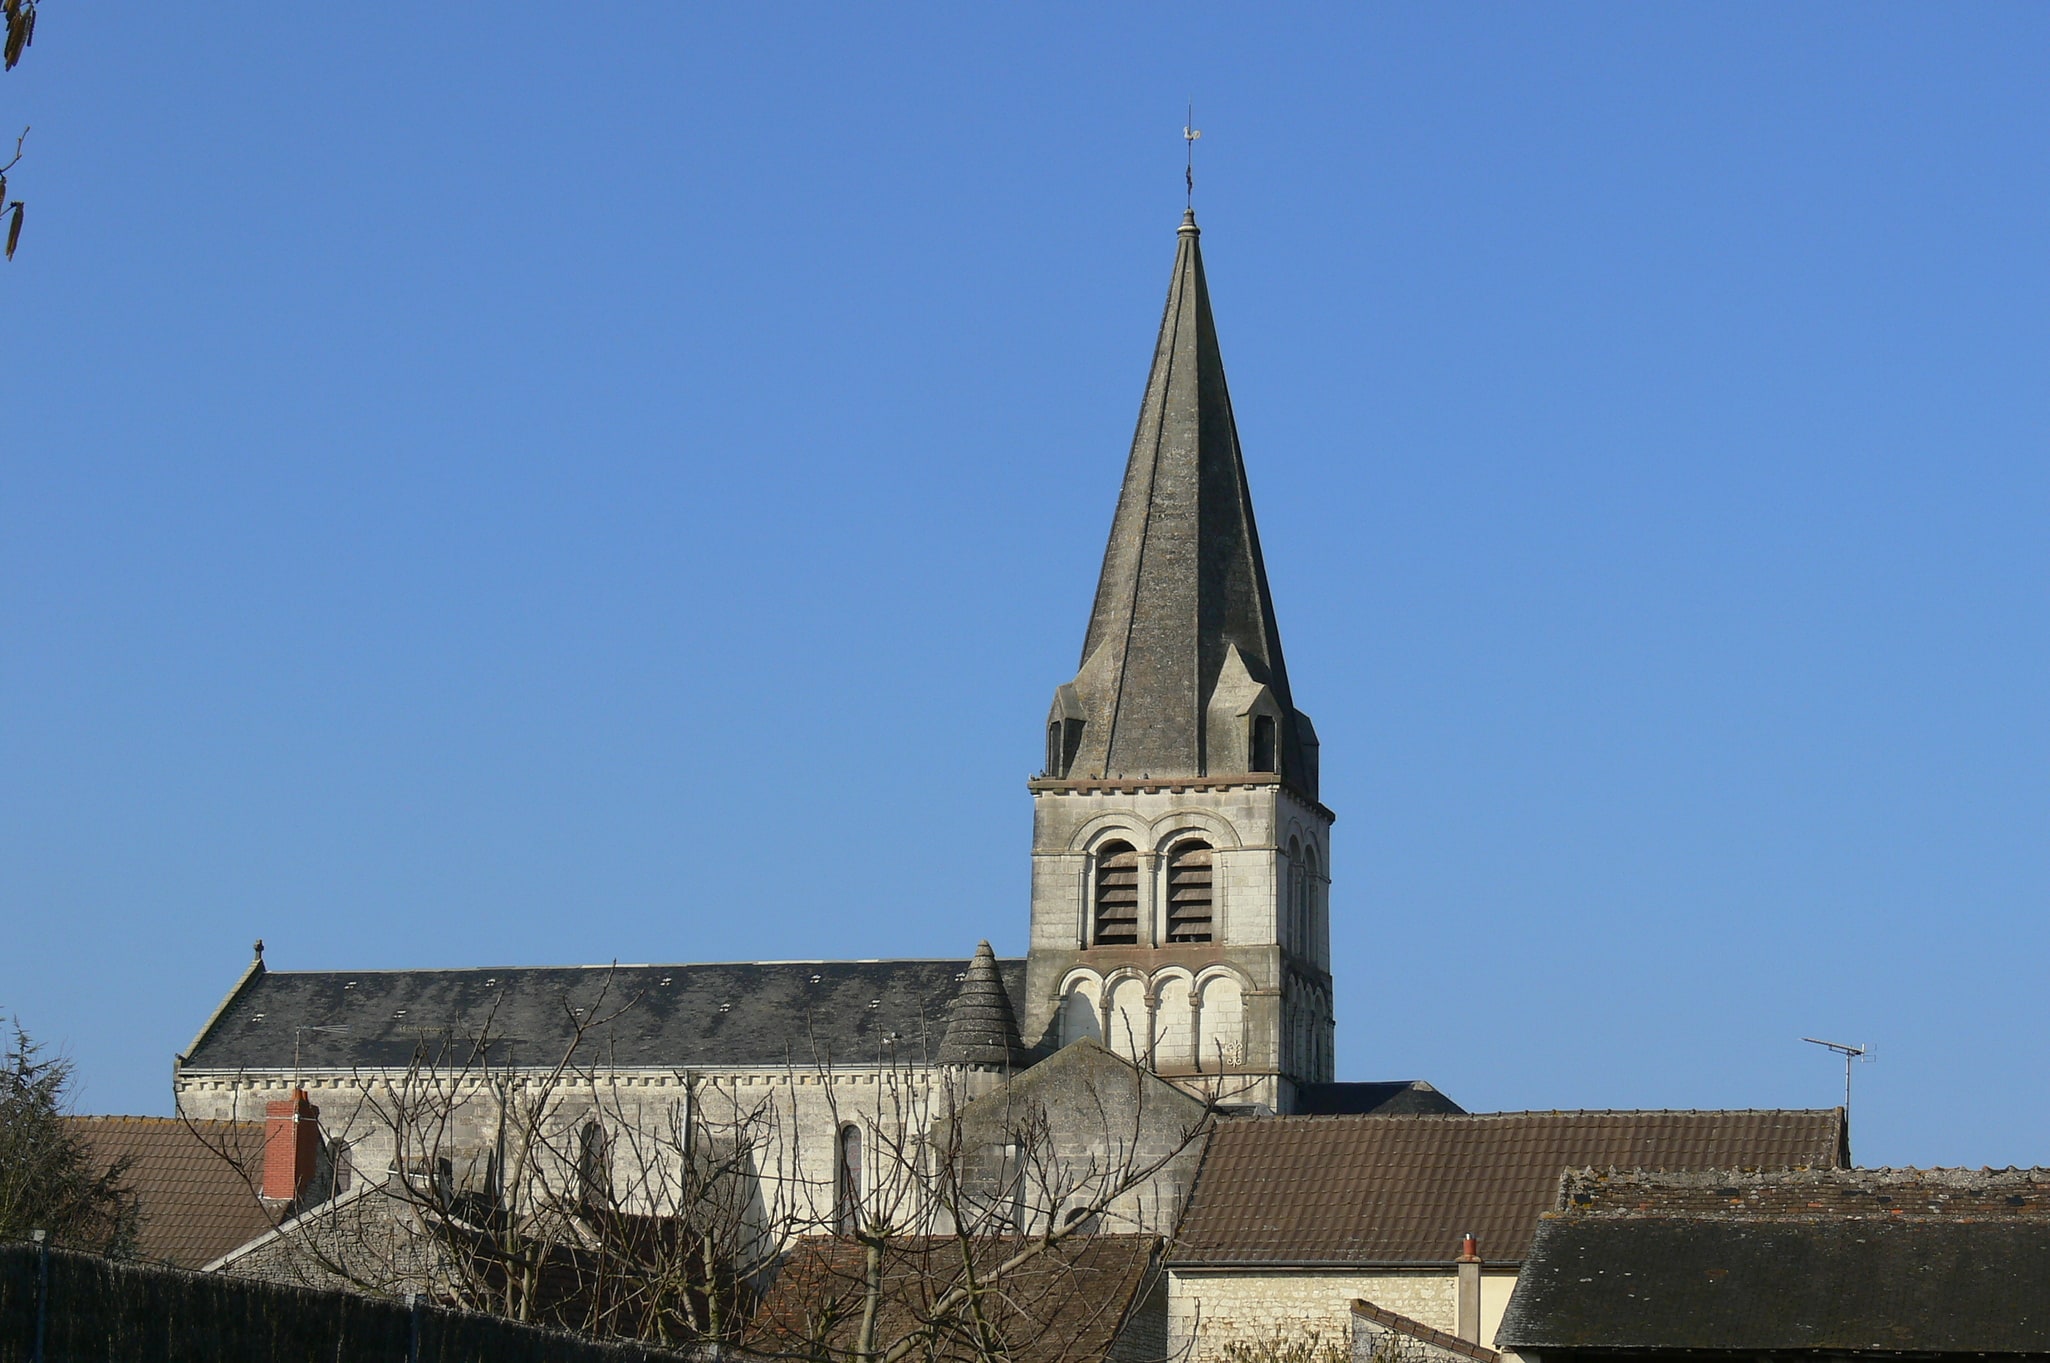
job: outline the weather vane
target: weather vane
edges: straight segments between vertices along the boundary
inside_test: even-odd
[[[1193,147],[1196,140],[1200,139],[1202,133],[1193,127],[1193,105],[1192,100],[1188,107],[1188,122],[1184,125],[1183,134],[1186,146],[1185,179],[1187,198],[1187,206],[1192,208],[1193,200]]]

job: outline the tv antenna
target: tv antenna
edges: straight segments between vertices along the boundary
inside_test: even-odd
[[[308,1033],[325,1034],[347,1034],[351,1029],[346,1025],[298,1025],[294,1027],[293,1089],[301,1087],[300,1077],[301,1071],[301,1047],[304,1036]]]
[[[1873,1048],[1869,1045],[1854,1045],[1829,1041],[1805,1036],[1802,1041],[1820,1046],[1843,1057],[1845,1070],[1844,1084],[1845,1088],[1844,1105],[1847,1121],[1851,1102],[1852,1063],[1871,1059]]]

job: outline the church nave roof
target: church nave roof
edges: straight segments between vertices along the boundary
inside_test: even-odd
[[[640,1071],[709,1068],[860,1066],[934,1063],[971,962],[959,959],[733,963],[367,971],[270,971],[258,960],[180,1061],[184,1072],[387,1070],[408,1065],[424,1045],[439,1064],[461,1065],[486,1041],[492,1065],[551,1066],[586,1028],[580,1063]],[[1025,962],[991,960],[1014,1011],[1023,996]]]

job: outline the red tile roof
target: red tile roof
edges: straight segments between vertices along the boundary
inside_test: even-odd
[[[1556,1206],[1562,1173],[1587,1167],[1665,1169],[1839,1167],[1849,1162],[1842,1111],[1833,1110],[1593,1111],[1450,1115],[1245,1118],[1221,1122],[1210,1140],[1186,1216],[1168,1258],[1173,1267],[1284,1265],[1451,1264],[1466,1233],[1478,1235],[1482,1255],[1491,1262],[1521,1262],[1541,1214]]]
[[[273,1228],[273,1221],[242,1171],[261,1177],[264,1124],[122,1116],[67,1117],[68,1128],[90,1147],[95,1162],[103,1167],[117,1160],[128,1160],[124,1183],[138,1195],[142,1213],[138,1250],[142,1257],[194,1270]]]
[[[1122,1334],[1135,1327],[1135,1314],[1150,1304],[1164,1346],[1165,1319],[1154,1237],[1131,1235],[1076,1236],[999,1276],[994,1267],[1017,1253],[1025,1242],[1005,1238],[970,1242],[978,1278],[988,1288],[983,1307],[1007,1357],[1018,1363],[1094,1363],[1107,1357]],[[797,1357],[814,1353],[818,1341],[829,1341],[836,1355],[852,1343],[864,1305],[864,1246],[850,1238],[809,1236],[794,1245],[748,1328],[745,1346],[763,1354]],[[925,1328],[938,1327],[916,1356],[939,1363],[968,1363],[987,1355],[968,1329],[967,1312],[934,1312],[935,1303],[964,1279],[960,1240],[905,1237],[890,1242],[883,1264],[878,1339],[893,1343]]]

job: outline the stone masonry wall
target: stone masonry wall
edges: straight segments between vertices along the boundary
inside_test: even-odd
[[[1169,1327],[1176,1350],[1186,1349],[1189,1363],[1215,1363],[1229,1344],[1275,1343],[1316,1337],[1320,1343],[1350,1345],[1353,1299],[1362,1299],[1450,1334],[1457,1329],[1456,1276],[1449,1263],[1441,1272],[1311,1272],[1283,1269],[1216,1274],[1172,1273],[1169,1292]],[[1481,1343],[1490,1348],[1515,1283],[1514,1273],[1483,1273]]]

